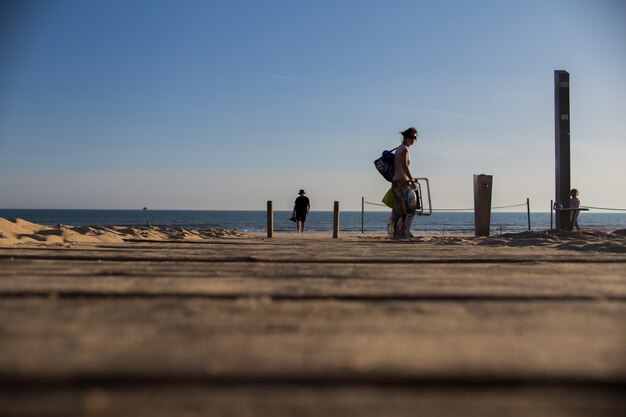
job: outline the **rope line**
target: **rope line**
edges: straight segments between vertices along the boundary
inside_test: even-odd
[[[432,211],[472,211],[475,209],[473,208],[450,208],[434,209],[433,207]],[[509,208],[526,206],[526,202],[521,204],[499,206],[491,207],[491,209],[498,209]],[[382,204],[365,201],[364,202],[365,204],[374,205],[376,206],[387,207],[386,205]]]
[[[626,211],[626,209],[620,208],[607,208],[601,207],[585,206],[581,206],[581,208],[596,209],[604,210],[617,211]]]
[[[580,206],[581,208],[602,210],[613,211],[626,211],[626,208],[609,208],[605,207],[585,206]],[[473,211],[475,208],[439,208],[437,209],[433,208],[432,211]],[[519,207],[524,207],[528,204],[524,203],[520,204],[490,207],[493,209],[499,209]],[[365,204],[374,205],[376,206],[387,207],[387,206],[383,204],[364,201]]]
[[[508,208],[517,207],[525,206],[528,204],[524,203],[522,204],[510,205],[506,206],[502,206],[492,207],[492,209]]]

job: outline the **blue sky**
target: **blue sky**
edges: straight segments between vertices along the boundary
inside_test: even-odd
[[[413,174],[431,179],[434,208],[472,207],[472,174],[494,174],[494,205],[519,204],[529,196],[533,210],[546,211],[554,194],[553,72],[561,68],[571,73],[572,185],[579,188],[582,204],[606,207],[626,207],[626,76],[626,4],[622,1],[317,1],[308,3],[283,1],[26,1],[2,2],[0,24],[0,208],[70,208],[263,209],[268,199],[279,209],[290,209],[298,190],[305,187],[315,210],[330,210],[337,199],[345,210],[360,210],[361,195],[377,203],[389,187],[371,164],[383,149],[393,148],[401,141],[397,131],[416,125],[422,138],[412,149]]]

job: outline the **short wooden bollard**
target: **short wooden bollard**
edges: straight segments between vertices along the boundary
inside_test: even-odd
[[[267,237],[269,238],[273,238],[273,229],[274,225],[273,212],[273,205],[272,201],[267,201]]]
[[[526,207],[527,205],[527,213],[528,227],[528,231],[531,231],[531,220],[530,205],[529,198],[527,198]]]
[[[339,202],[335,200],[334,204],[333,217],[333,238],[338,238],[339,218]]]
[[[364,231],[364,218],[365,204],[365,200],[363,196],[362,198],[362,202],[361,219],[361,232],[363,235]]]

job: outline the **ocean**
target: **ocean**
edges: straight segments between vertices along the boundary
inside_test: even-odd
[[[247,232],[266,232],[266,211],[202,211],[180,210],[80,210],[36,209],[0,209],[0,217],[9,218],[20,218],[35,223],[54,226],[61,224],[77,226],[138,225],[150,224],[159,226],[184,227],[199,229],[217,228]],[[413,233],[463,233],[474,234],[474,212],[440,212],[427,216],[416,216],[412,229]],[[603,213],[583,212],[579,218],[580,227],[608,231],[626,228],[626,213]],[[528,230],[527,212],[492,212],[491,223],[492,233],[510,233]],[[386,233],[386,224],[390,212],[366,211],[363,220],[365,233]],[[329,211],[312,211],[307,218],[306,231],[332,231],[332,221],[333,213]],[[340,231],[357,233],[361,232],[362,212],[340,212]],[[274,211],[274,231],[290,231],[296,228],[290,220],[291,211]],[[550,213],[531,213],[531,230],[545,230],[550,228]]]

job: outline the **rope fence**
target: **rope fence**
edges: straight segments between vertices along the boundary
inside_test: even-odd
[[[386,207],[388,208],[389,207],[383,204],[369,202],[365,201],[364,203],[366,204],[373,205],[377,206]]]
[[[558,203],[551,200],[550,205],[550,227],[552,230],[553,224],[553,210],[557,211],[561,210],[562,211],[587,211],[591,209],[599,210],[612,211],[621,211],[626,212],[626,208],[613,208],[593,206],[582,206],[582,205],[578,208],[574,209],[568,208],[562,208],[562,205]]]
[[[530,199],[527,198],[525,203],[496,206],[492,206],[491,210],[525,207],[527,208],[528,224],[528,230],[531,230],[530,205]],[[364,219],[365,215],[365,206],[368,205],[389,208],[388,206],[384,204],[367,201],[362,196],[361,232],[365,233],[365,223]],[[431,206],[430,211],[435,212],[469,212],[474,211],[474,208],[449,208],[433,209]],[[472,228],[454,228],[446,230],[450,231],[464,231],[475,230]],[[496,226],[491,229],[498,230],[503,231],[503,226]],[[443,229],[441,233],[445,233],[446,229]]]
[[[612,211],[626,211],[626,208],[613,208],[590,206],[580,206],[580,208],[586,209],[590,209]],[[441,208],[437,209],[433,208],[432,211],[473,211],[475,208]],[[492,206],[491,209],[501,209],[510,208],[523,207],[527,206],[527,203],[523,203],[519,204],[500,206]],[[383,204],[366,201],[364,201],[364,205],[365,204],[383,207],[389,207]]]
[[[438,211],[472,211],[475,209],[473,208],[447,208],[437,209],[433,208],[432,210],[433,212]],[[500,206],[492,206],[491,208],[492,210],[497,209],[513,208],[518,207],[524,207],[528,205],[525,203],[521,203],[523,204],[519,204]]]
[[[527,198],[526,203],[514,204],[498,206],[492,206],[491,209],[494,210],[514,208],[525,207],[527,208],[528,223],[528,230],[531,230],[531,224],[530,199]],[[364,234],[364,221],[365,205],[367,205],[390,208],[384,204],[367,201],[362,196],[362,231]],[[437,208],[439,209],[431,208],[432,212],[470,212],[474,211],[474,208]],[[597,210],[613,211],[626,212],[626,208],[614,208],[594,206],[582,206],[581,204],[580,208],[586,210],[592,209]],[[550,228],[553,228],[552,219],[553,221],[552,214],[553,202],[551,202],[550,224]],[[452,231],[473,230],[470,228],[465,229],[463,228],[455,228],[453,229],[447,229]],[[502,233],[503,227],[501,226],[496,226],[491,228],[498,231],[499,228]],[[445,229],[441,232],[445,233]]]
[[[434,209],[433,207],[432,212],[439,211],[472,211],[475,209],[473,208],[450,208]],[[521,203],[523,204],[519,204],[500,206],[495,206],[491,207],[492,210],[495,209],[513,208],[518,207],[523,207],[527,206],[527,203]],[[364,204],[372,205],[376,206],[385,207],[389,208],[389,207],[383,204],[364,201]]]
[[[585,206],[581,206],[581,208],[592,209],[602,210],[613,211],[626,211],[626,209],[622,208],[609,208],[601,207]]]

